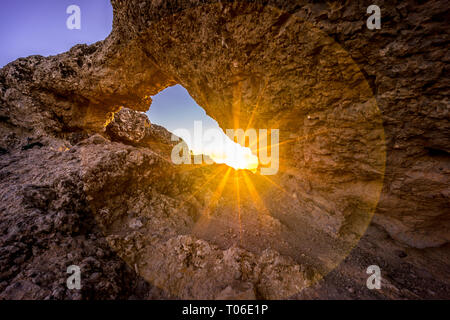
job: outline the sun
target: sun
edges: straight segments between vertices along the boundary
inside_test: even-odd
[[[253,154],[249,148],[243,147],[237,144],[233,144],[228,146],[222,153],[213,153],[209,156],[217,163],[223,163],[237,170],[248,170],[254,172],[257,170],[259,163],[258,157]]]
[[[256,149],[252,151],[251,147],[243,146],[229,138],[222,130],[217,128],[213,130],[209,130],[207,135],[209,139],[204,138],[203,140],[193,141],[187,137],[187,144],[192,146],[191,150],[196,154],[202,154],[210,157],[215,163],[224,164],[237,170],[248,170],[255,173],[259,165],[259,160],[255,153]]]

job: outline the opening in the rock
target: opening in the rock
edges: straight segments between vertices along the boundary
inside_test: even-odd
[[[153,97],[153,102],[150,109],[147,114],[151,122],[162,126],[171,132],[184,140],[193,154],[202,154],[208,156],[217,163],[223,163],[235,169],[246,169],[255,172],[258,166],[258,158],[252,152],[250,148],[244,147],[230,139],[220,128],[217,122],[206,114],[203,108],[201,108],[181,85],[177,85],[166,89]]]

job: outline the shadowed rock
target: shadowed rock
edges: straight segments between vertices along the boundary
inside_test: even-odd
[[[357,3],[292,1],[249,2],[251,1],[113,1],[114,27],[110,37],[91,46],[79,45],[64,54],[47,58],[39,56],[18,59],[0,70],[0,245],[0,297],[32,299],[125,298],[284,298],[301,292],[297,297],[310,298],[449,298],[449,135],[447,58],[448,24],[444,18],[447,3],[438,0],[420,4],[411,1],[383,4],[383,28],[377,32],[365,29],[366,6]],[[270,181],[259,175],[235,173],[220,165],[189,167],[176,167],[169,161],[173,143],[167,130],[150,124],[143,113],[151,105],[151,96],[176,83],[183,85],[200,106],[224,128],[280,128],[280,171]],[[365,286],[367,265],[380,264],[387,289],[370,293]],[[81,265],[84,277],[82,292],[72,292],[65,288],[66,268],[72,264]],[[239,210],[237,215],[235,183],[241,184]],[[356,247],[345,262],[334,269]]]

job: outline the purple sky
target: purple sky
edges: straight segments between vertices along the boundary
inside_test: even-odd
[[[0,39],[1,43],[0,60],[0,67],[21,57],[26,57],[32,55],[55,55],[67,51],[75,45],[83,43],[90,44],[104,39],[108,36],[112,29],[113,10],[109,0],[0,0]],[[194,121],[201,120],[205,129],[212,128],[218,128],[217,122],[207,116],[204,110],[192,99],[187,91],[182,86],[178,85],[167,89],[155,96],[150,110],[147,114],[152,122],[163,126],[172,131],[179,128],[185,128],[193,133]],[[70,5],[78,5],[81,10],[81,30],[68,30],[66,22],[70,15],[65,12]]]
[[[103,39],[108,36],[112,28],[112,7],[109,0],[0,0],[0,39],[1,43],[0,58],[0,68],[17,58],[37,54],[45,56],[61,53],[80,43],[90,44]],[[66,21],[69,16],[66,12],[67,7],[71,5],[78,5],[81,10],[81,30],[69,30],[66,26]]]

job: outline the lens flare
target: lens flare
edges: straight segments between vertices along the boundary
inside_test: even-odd
[[[225,148],[224,152],[220,153],[214,152],[209,155],[216,163],[223,163],[237,170],[248,170],[254,172],[256,172],[259,164],[258,157],[253,154],[249,148],[243,147],[237,144],[235,144]]]

